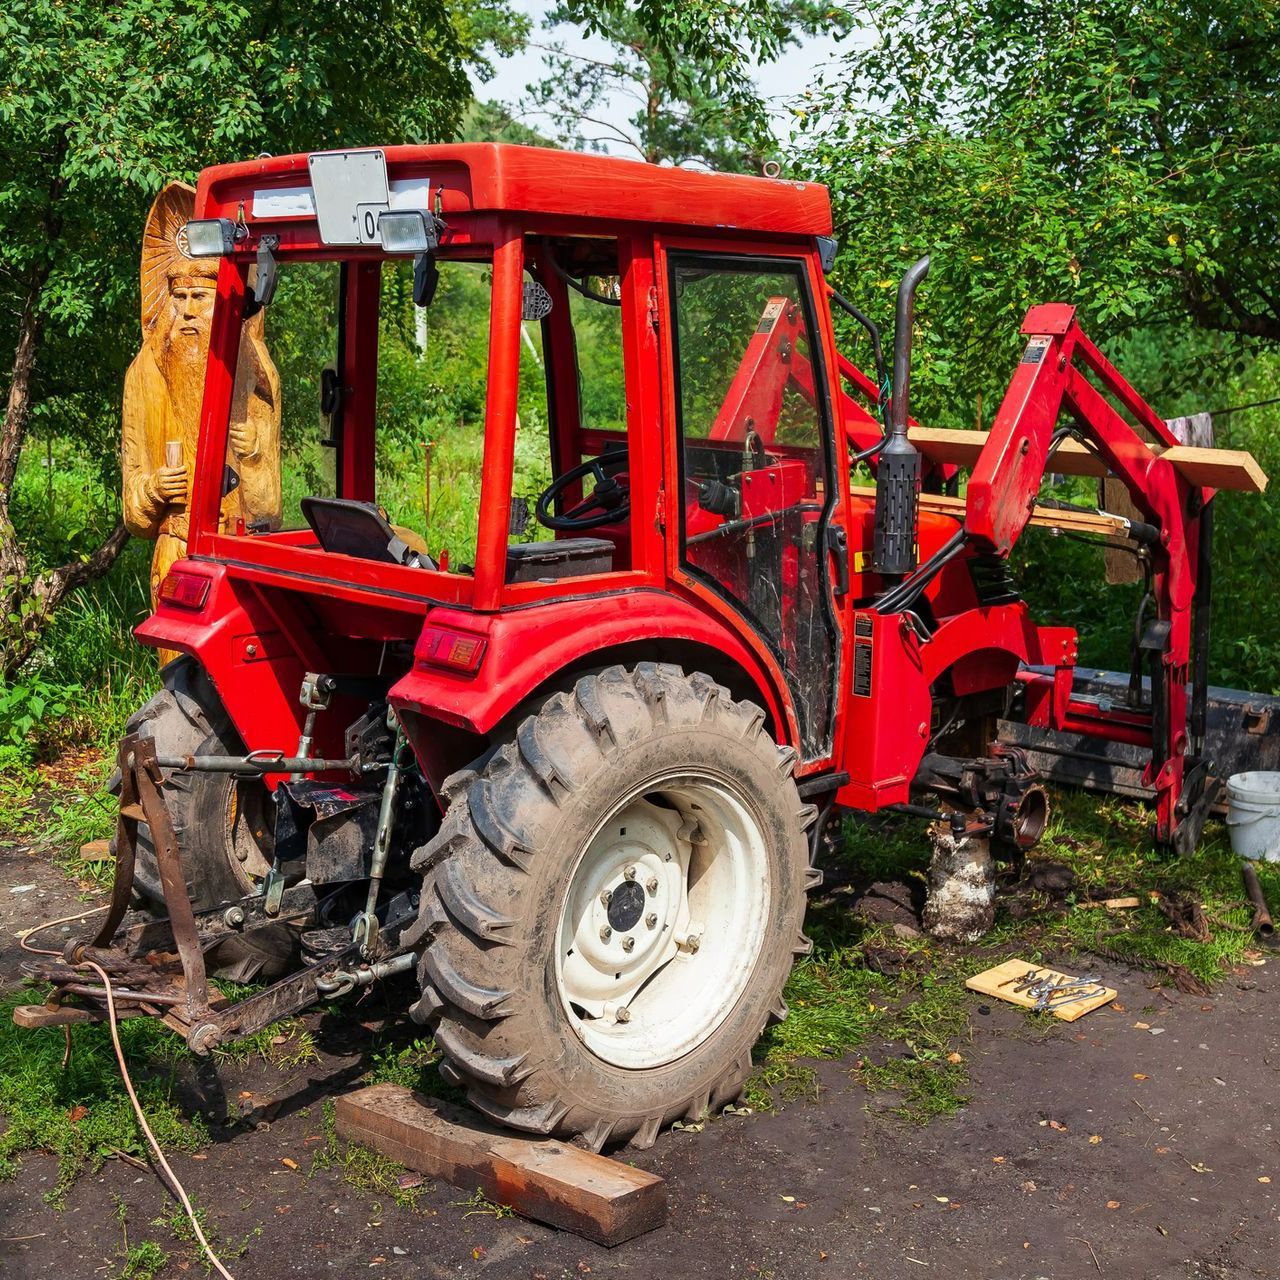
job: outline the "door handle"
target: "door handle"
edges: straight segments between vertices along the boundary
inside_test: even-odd
[[[827,525],[825,535],[827,551],[835,559],[836,575],[834,593],[838,598],[848,594],[850,587],[850,579],[847,532],[843,526]]]

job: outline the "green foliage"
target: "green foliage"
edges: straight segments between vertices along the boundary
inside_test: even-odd
[[[389,1083],[412,1089],[422,1089],[424,1081],[424,1074],[440,1061],[441,1055],[431,1037],[415,1038],[406,1044],[393,1044],[374,1052],[372,1067],[367,1078],[369,1084]]]
[[[294,0],[268,5],[192,0],[36,0],[0,13],[0,349],[15,352],[13,381],[0,452],[0,659],[9,675],[19,666],[66,588],[39,578],[26,562],[28,540],[39,525],[11,523],[8,492],[30,428],[47,442],[72,441],[94,468],[103,497],[88,519],[59,545],[32,538],[44,561],[77,566],[117,523],[119,391],[122,375],[137,341],[137,244],[147,205],[166,180],[192,177],[205,164],[369,140],[423,141],[447,137],[457,128],[470,93],[467,66],[486,74],[485,49],[508,52],[521,42],[527,24],[501,0],[482,0],[460,11],[437,0],[374,1],[355,14],[347,4],[319,6]],[[111,564],[109,554],[88,576],[99,576]]]
[[[1280,99],[1274,88],[1280,12],[1270,0],[1212,6],[1104,0],[1064,7],[1033,0],[868,0],[855,8],[860,31],[836,73],[810,92],[795,141],[800,169],[830,186],[841,251],[834,276],[838,287],[881,321],[890,321],[897,282],[906,265],[927,252],[934,262],[917,307],[912,410],[923,422],[946,427],[989,426],[1018,358],[1020,321],[1029,305],[1053,300],[1075,304],[1084,328],[1164,417],[1262,400],[1276,394],[1280,301],[1269,283],[1280,267]],[[1277,554],[1275,500],[1226,493],[1218,498],[1212,674],[1217,683],[1274,688],[1280,611],[1256,567]],[[1080,627],[1083,662],[1126,667],[1135,591],[1101,590],[1100,553],[1036,531],[1016,550],[1027,595],[1039,617]],[[1276,462],[1275,407],[1220,421],[1218,436]],[[869,364],[864,338],[841,317],[837,320],[851,355]],[[1083,488],[1075,496],[1092,505],[1095,494]]]
[[[134,640],[130,629],[149,612],[147,586],[151,548],[147,543],[132,543],[104,578],[86,585],[63,604],[44,634],[40,651],[9,686],[0,681],[0,707],[13,702],[13,712],[0,711],[0,742],[19,739],[25,763],[56,758],[63,750],[87,746],[110,750],[128,718],[150,695],[158,683],[154,656]],[[49,442],[51,451],[27,450],[12,493],[12,511],[21,528],[32,531],[28,545],[35,569],[50,567],[69,544],[105,536],[117,497],[102,484],[98,458],[65,436]],[[44,709],[16,690],[44,687],[58,696],[42,695]],[[34,715],[34,723],[16,723],[21,706]],[[50,704],[63,704],[65,713],[50,715]]]
[[[664,88],[680,92],[696,87],[748,117],[757,109],[757,96],[751,77],[751,66],[774,59],[793,40],[793,27],[820,20],[843,26],[845,16],[833,6],[823,11],[816,5],[770,0],[662,0],[563,0],[556,10],[564,20],[578,23],[586,34],[616,41],[619,31],[630,31],[634,43],[644,44],[670,81]]]
[[[200,165],[267,152],[296,151],[368,139],[429,140],[455,129],[469,93],[464,70],[482,32],[455,30],[451,7],[432,0],[372,4],[354,21],[345,6],[320,6],[292,1],[267,7],[235,3],[199,4],[186,0],[128,0],[115,4],[36,0],[0,15],[0,248],[0,335],[12,347],[12,325],[30,283],[43,280],[38,306],[50,323],[40,379],[46,413],[62,432],[114,421],[122,369],[136,332],[137,241],[148,201],[166,180],[193,177]]]
[[[33,732],[46,718],[59,719],[67,714],[75,695],[75,690],[69,687],[52,685],[35,676],[22,682],[0,687],[0,735],[10,746],[25,746]]]
[[[731,4],[716,0],[670,6],[653,3],[585,4],[567,0],[551,8],[543,23],[551,39],[544,49],[547,67],[542,78],[528,88],[527,112],[547,121],[559,145],[594,150],[622,149],[652,163],[694,163],[725,171],[757,171],[774,146],[764,108],[746,73],[751,62],[769,62],[808,33],[846,26],[844,11],[808,0]],[[578,27],[605,41],[610,49],[601,57],[581,52],[581,30],[564,35],[565,28]],[[639,103],[624,127],[613,123],[611,104],[615,98]]]
[[[1273,90],[1280,11],[1268,0],[1213,6],[1103,0],[1067,7],[1023,0],[871,0],[859,8],[869,45],[850,50],[835,82],[815,91],[802,133],[802,152],[813,175],[830,183],[844,249],[838,274],[856,297],[886,300],[904,265],[928,251],[935,267],[920,301],[920,407],[948,425],[969,425],[981,393],[988,418],[1008,374],[1022,312],[1033,302],[1059,300],[1077,304],[1086,328],[1104,342],[1138,326],[1196,323],[1231,335],[1230,354],[1246,336],[1280,338],[1280,313],[1268,283],[1278,268],[1280,99]],[[1201,367],[1221,366],[1221,351],[1204,350]]]

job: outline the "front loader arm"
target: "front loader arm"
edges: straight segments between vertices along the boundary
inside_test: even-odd
[[[1079,437],[1123,483],[1147,522],[1157,615],[1141,641],[1152,657],[1152,702],[1149,719],[1152,756],[1146,779],[1157,791],[1158,837],[1170,841],[1188,809],[1182,794],[1187,765],[1187,708],[1192,640],[1192,610],[1196,603],[1201,519],[1214,490],[1192,484],[1150,447],[1139,426],[1160,446],[1177,444],[1165,424],[1076,325],[1073,307],[1053,304],[1031,308],[1022,327],[1028,343],[969,480],[964,526],[967,539],[976,549],[1007,557],[1031,517],[1039,487],[1051,460],[1055,430],[1064,411]],[[1040,712],[1049,728],[1082,728],[1079,715],[1059,683],[1059,696],[1041,699]],[[1138,421],[1138,428],[1122,417],[1079,365]],[[1106,715],[1097,722],[1097,732],[1104,737],[1117,728]],[[1206,579],[1201,607],[1208,608]]]

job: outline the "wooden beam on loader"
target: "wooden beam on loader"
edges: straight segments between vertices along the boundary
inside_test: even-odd
[[[1124,537],[1128,531],[1128,522],[1125,518],[1103,512],[1080,511],[1036,505],[1028,522],[1032,527],[1048,527],[1101,536]],[[963,522],[966,510],[966,498],[946,495],[920,493],[918,501],[920,510],[952,517]],[[851,497],[875,500],[876,490],[871,486],[850,486]]]
[[[1268,478],[1249,451],[1198,447],[1151,445],[1153,454],[1166,458],[1190,484],[1216,489],[1258,493],[1265,491]],[[930,461],[973,467],[990,434],[984,431],[912,427],[908,438]],[[1065,439],[1054,453],[1050,470],[1062,474],[1100,476],[1108,474],[1105,463],[1077,440]]]
[[[486,1124],[474,1112],[419,1095],[401,1086],[380,1083],[336,1098],[336,1127],[343,1139],[372,1148],[412,1169],[471,1192],[478,1187],[493,1201],[508,1206],[523,1216],[574,1232],[598,1244],[614,1246],[666,1223],[668,1198],[662,1177],[553,1139],[528,1139]]]

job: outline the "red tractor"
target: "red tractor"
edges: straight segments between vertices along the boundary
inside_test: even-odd
[[[1027,848],[1044,828],[1044,796],[1008,724],[1137,748],[1162,839],[1193,843],[1209,798],[1204,696],[1187,698],[1207,638],[1208,522],[1215,487],[1257,487],[1248,457],[1185,448],[1076,325],[1071,306],[1035,306],[1026,317],[1024,350],[990,434],[925,431],[908,416],[913,297],[928,260],[910,269],[899,292],[890,372],[874,324],[826,283],[835,248],[827,191],[814,183],[669,170],[604,157],[498,145],[436,145],[265,158],[203,173],[185,251],[221,258],[190,510],[189,555],[172,570],[139,639],[180,653],[121,746],[121,804],[114,903],[99,934],[40,971],[58,989],[49,1006],[19,1012],[29,1024],[98,1016],[106,992],[75,965],[92,958],[110,975],[120,1009],[164,1017],[199,1053],[323,998],[406,971],[417,974],[414,1017],[432,1027],[449,1075],[489,1117],[530,1132],[649,1143],[663,1126],[732,1101],[751,1071],[751,1049],[768,1022],[787,1016],[782,987],[808,943],[801,928],[820,836],[833,812],[898,810],[946,820],[956,832]],[[412,301],[429,316],[443,272],[484,267],[488,355],[473,563],[404,533],[382,484],[378,436],[394,394],[379,386],[379,313],[387,272],[412,269]],[[331,492],[303,494],[296,518],[227,523],[221,503],[237,465],[227,443],[241,330],[291,268],[333,264],[338,322],[332,368],[314,371],[335,466]],[[1112,702],[1074,687],[1075,632],[1032,622],[1005,563],[1030,520],[1127,540],[1145,556],[1153,577],[1136,700]],[[525,542],[513,494],[523,325],[537,322],[546,376],[548,482],[535,505],[546,539]],[[592,308],[615,309],[621,331],[621,421],[592,423],[574,335]],[[1136,511],[1127,517],[1036,502],[1045,471],[1107,473],[1123,482]],[[872,379],[836,351],[833,302],[871,334],[878,366]],[[236,1004],[209,988],[209,971],[273,981]],[[182,978],[145,955],[177,951]],[[875,488],[851,484],[857,463],[868,466]]]

